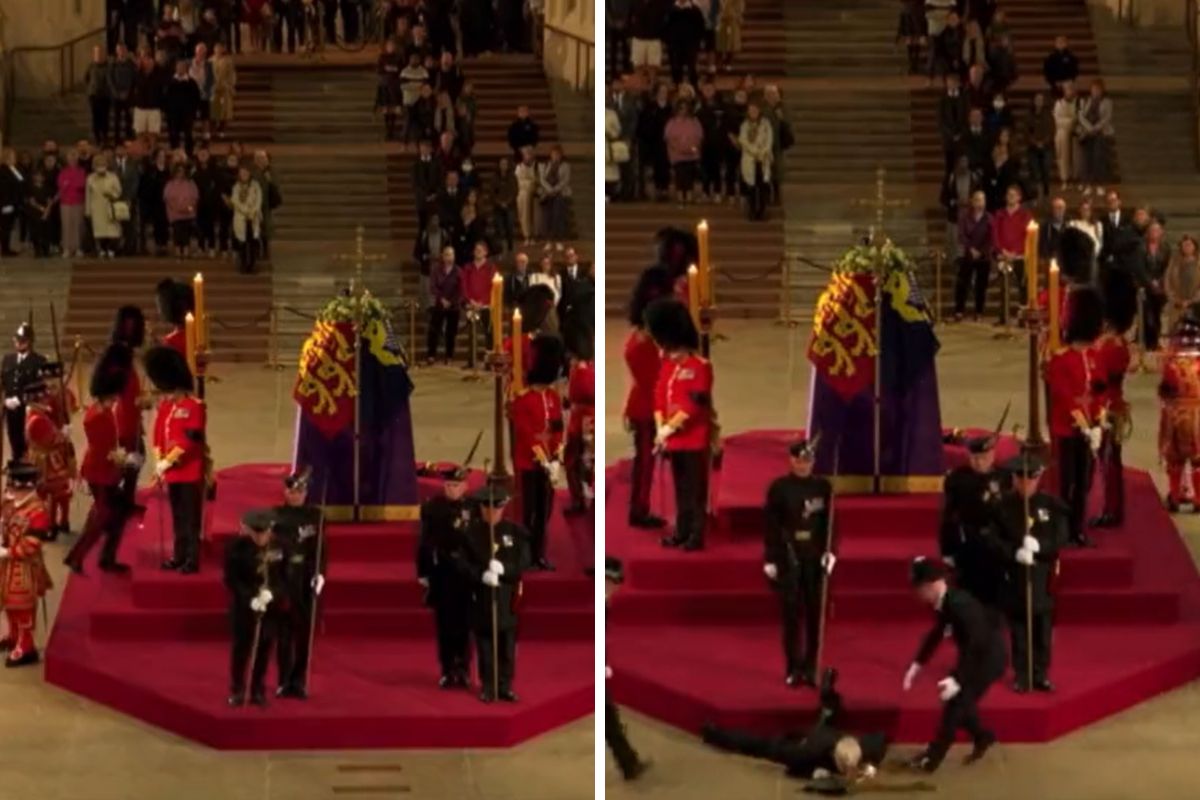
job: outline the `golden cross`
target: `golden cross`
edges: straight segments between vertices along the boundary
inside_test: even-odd
[[[884,221],[886,212],[893,208],[907,207],[911,202],[906,199],[888,199],[886,192],[886,169],[880,165],[876,172],[876,189],[874,197],[852,200],[854,206],[873,208],[875,215],[875,223],[872,229],[872,244],[877,237],[881,240],[885,238],[884,231]]]
[[[352,292],[356,297],[361,296],[365,289],[363,273],[366,262],[382,262],[388,258],[388,253],[368,253],[365,249],[365,228],[360,224],[356,229],[354,251],[347,253],[333,254],[334,261],[353,262],[355,269],[355,277]]]

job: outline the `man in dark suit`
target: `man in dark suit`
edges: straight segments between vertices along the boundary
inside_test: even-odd
[[[444,228],[456,236],[462,231],[462,209],[466,195],[460,187],[460,177],[458,171],[445,172],[443,185],[436,197],[434,206]]]
[[[129,256],[136,255],[140,252],[139,237],[134,233],[141,230],[139,223],[139,189],[141,178],[141,168],[138,160],[129,156],[125,142],[117,141],[111,170],[121,183],[121,200],[129,205],[130,219],[121,223],[122,233],[122,253]]]
[[[522,148],[527,146],[536,148],[540,140],[539,126],[530,116],[530,111],[528,105],[523,104],[517,107],[516,117],[509,127],[507,134],[508,143],[513,152],[514,157],[519,161]]]
[[[967,156],[972,171],[982,172],[984,168],[991,160],[991,152],[993,144],[993,140],[991,135],[984,125],[982,108],[974,107],[968,112],[968,125],[963,134],[960,153]]]
[[[1061,96],[1061,87],[1063,83],[1075,81],[1079,75],[1079,63],[1077,57],[1069,50],[1067,36],[1060,35],[1055,38],[1054,48],[1046,57],[1043,64],[1043,74],[1046,82],[1056,96]]]
[[[428,140],[422,139],[419,145],[419,154],[412,166],[412,181],[415,203],[418,213],[418,222],[421,229],[426,227],[431,206],[443,184],[443,178],[439,162],[433,156],[433,144]]]
[[[961,80],[957,74],[948,74],[945,79],[945,92],[939,100],[938,111],[938,125],[943,147],[947,172],[951,171],[959,151],[959,145],[967,126],[968,107],[966,99],[961,90]]]
[[[933,625],[923,639],[915,657],[904,676],[903,689],[909,690],[921,669],[931,659],[949,629],[958,651],[957,661],[949,675],[938,682],[939,696],[943,704],[941,719],[936,735],[925,751],[910,762],[912,768],[928,772],[935,771],[945,757],[959,729],[966,730],[972,737],[973,749],[967,760],[968,764],[978,761],[996,741],[995,734],[982,726],[977,705],[993,683],[1002,677],[1007,667],[1006,648],[998,621],[968,592],[947,586],[945,566],[920,556],[911,564],[911,581],[918,598],[933,608],[936,614]]]
[[[616,114],[620,125],[619,140],[628,144],[631,151],[629,160],[618,165],[620,177],[619,182],[619,197],[623,200],[632,200],[636,192],[634,177],[637,173],[636,161],[638,156],[634,148],[637,138],[637,130],[640,111],[640,104],[636,95],[627,90],[623,76],[618,75],[613,79],[607,107],[612,109]]]
[[[1107,209],[1101,220],[1102,238],[1099,262],[1102,268],[1111,266],[1114,254],[1114,250],[1118,244],[1132,228],[1132,215],[1127,214],[1123,211],[1121,198],[1117,190],[1110,190],[1106,197]]]
[[[528,270],[529,260],[528,254],[524,252],[518,252],[515,257],[513,270],[503,277],[503,301],[505,306],[509,308],[516,308],[530,284],[530,275]]]
[[[25,434],[26,409],[23,397],[25,388],[38,380],[42,367],[47,363],[45,357],[33,350],[34,334],[32,323],[22,322],[13,336],[14,352],[5,354],[0,364],[0,381],[3,385],[4,395],[5,422],[13,461],[22,461],[28,449]]]
[[[1039,231],[1039,259],[1047,261],[1052,258],[1058,258],[1059,249],[1062,236],[1067,224],[1066,213],[1067,208],[1065,199],[1060,196],[1055,196],[1051,202],[1051,214],[1041,223]]]
[[[558,313],[560,321],[568,318],[574,308],[582,286],[592,279],[586,268],[581,264],[576,250],[572,247],[568,247],[565,252],[565,263],[561,271],[562,293],[558,306]]]

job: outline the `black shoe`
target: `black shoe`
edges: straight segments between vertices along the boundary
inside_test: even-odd
[[[533,565],[533,568],[537,570],[551,572],[556,570],[555,566],[544,557],[543,557],[536,560]]]
[[[704,546],[702,540],[698,539],[688,539],[680,545],[680,549],[686,552],[694,552],[703,550]]]
[[[586,514],[588,510],[586,506],[582,504],[572,504],[562,510],[565,516],[577,516]]]
[[[1055,687],[1048,679],[1042,678],[1040,679],[1035,679],[1033,686],[1034,690],[1040,692],[1054,692]]]
[[[1025,694],[1029,692],[1029,685],[1023,680],[1018,679],[1014,681],[1011,688],[1016,694]]]
[[[19,658],[14,659],[10,656],[5,662],[5,667],[10,668],[15,668],[38,663],[40,659],[39,652],[35,649],[30,649],[22,654]]]
[[[644,516],[630,517],[629,524],[631,527],[645,529],[660,529],[666,526],[666,520],[653,515],[648,514]]]
[[[828,694],[834,692],[839,673],[835,668],[827,667],[822,672],[820,684],[819,688],[822,695]]]
[[[99,567],[102,571],[113,574],[127,574],[131,572],[131,567],[128,565],[120,562],[113,561],[109,562],[100,562]]]
[[[964,765],[971,765],[981,760],[989,749],[996,743],[996,736],[990,732],[985,732],[982,737],[975,741],[971,752],[964,760]]]
[[[227,703],[230,707],[237,708],[242,707],[245,703],[244,692],[240,691],[235,691],[229,695],[227,699]]]
[[[258,689],[251,692],[250,703],[261,708],[266,708],[268,704],[264,689]]]
[[[446,674],[441,676],[438,682],[438,688],[445,690],[456,687],[456,677]]]
[[[917,771],[928,773],[932,773],[936,771],[940,765],[940,762],[936,760],[926,752],[922,752],[907,762],[908,768]]]
[[[684,540],[675,535],[661,538],[661,543],[663,547],[672,548],[676,548],[684,544]]]
[[[199,566],[194,562],[188,562],[179,567],[178,572],[185,575],[196,574],[199,572]]]
[[[518,695],[510,689],[502,689],[499,694],[499,699],[504,702],[515,703],[519,701]]]
[[[791,688],[798,688],[803,685],[804,681],[801,672],[797,670],[793,670],[788,672],[785,678],[785,685]]]
[[[495,697],[490,690],[483,690],[479,695],[479,700],[484,703],[489,704],[495,701]]]
[[[649,769],[651,762],[639,759],[628,767],[622,769],[623,779],[628,782],[636,780]]]
[[[77,575],[85,575],[82,563],[80,563],[68,558],[69,559],[64,559],[63,564],[73,573]]]
[[[1118,523],[1114,515],[1105,513],[1089,521],[1089,526],[1095,528],[1109,528],[1116,527]]]
[[[160,568],[164,571],[177,571],[182,567],[182,563],[173,558],[163,561]]]
[[[1081,548],[1092,548],[1096,547],[1095,542],[1085,534],[1081,534],[1079,537],[1073,537],[1070,541],[1070,546]]]

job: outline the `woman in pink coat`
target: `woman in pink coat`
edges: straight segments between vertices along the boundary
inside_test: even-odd
[[[61,246],[63,259],[82,256],[82,245],[84,226],[87,173],[80,165],[77,151],[72,149],[67,152],[65,166],[58,172],[57,181],[61,212]]]

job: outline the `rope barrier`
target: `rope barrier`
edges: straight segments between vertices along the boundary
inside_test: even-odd
[[[318,317],[316,314],[311,314],[290,306],[284,305],[279,308],[282,310],[309,321],[316,321]]]
[[[221,318],[210,316],[209,319],[214,322],[222,329],[231,331],[242,330],[246,330],[257,327],[271,318],[271,311],[269,310],[262,315],[256,317],[245,323],[237,324],[223,321]]]

